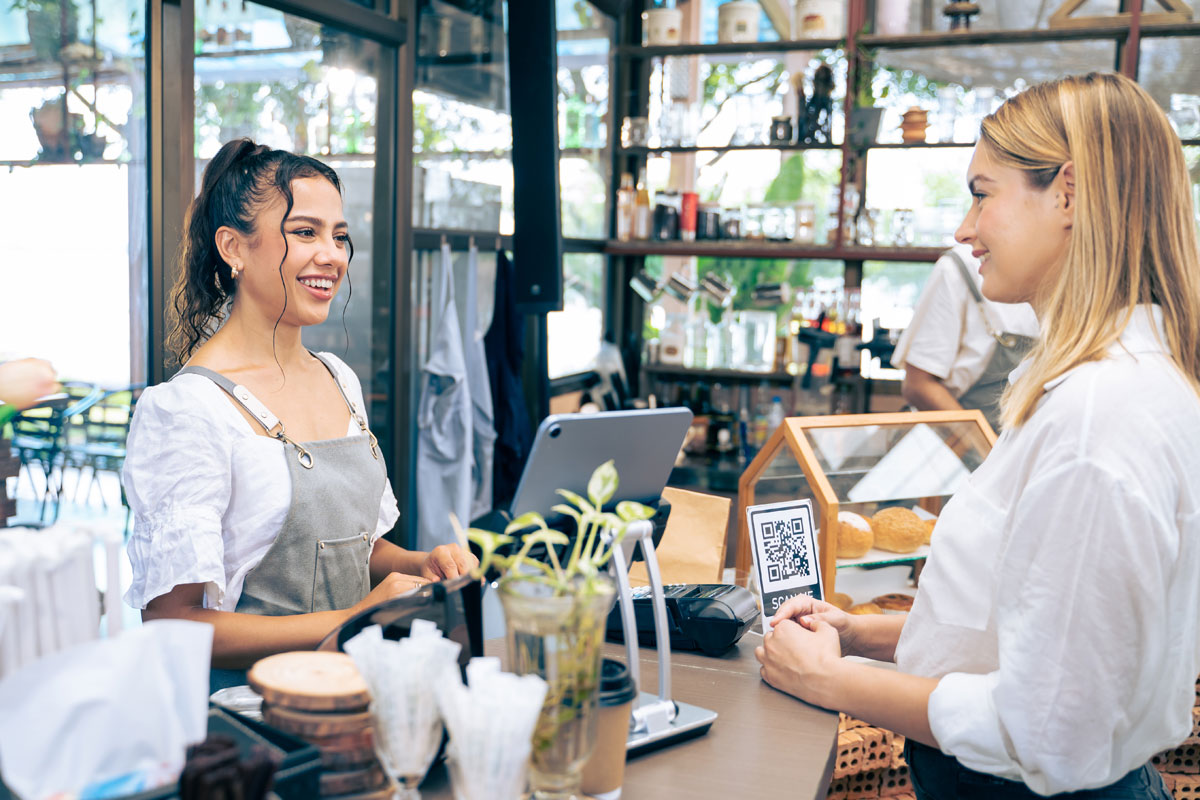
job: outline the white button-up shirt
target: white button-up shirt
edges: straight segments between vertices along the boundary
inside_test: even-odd
[[[934,531],[932,551],[896,651],[896,663],[904,672],[941,679],[929,700],[928,719],[940,748],[969,768],[1024,782],[1034,791],[1046,794],[1108,785],[1190,735],[1195,683],[1200,663],[1200,399],[1168,357],[1160,307],[1141,306],[1107,359],[1082,365],[1048,383],[1037,410],[1025,424],[1003,434],[987,458],[945,508]]]

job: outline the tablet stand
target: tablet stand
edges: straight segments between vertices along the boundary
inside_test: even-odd
[[[673,700],[671,696],[671,656],[668,625],[663,586],[652,537],[654,527],[648,520],[629,523],[623,541],[614,549],[609,571],[616,578],[629,671],[635,685],[640,687],[639,647],[628,568],[636,545],[640,543],[649,578],[653,606],[658,657],[658,694],[639,691],[633,710],[627,752],[636,752],[705,733],[718,716],[716,712]]]

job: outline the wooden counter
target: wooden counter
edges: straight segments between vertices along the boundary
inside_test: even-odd
[[[762,637],[752,632],[722,658],[679,652],[672,653],[673,698],[716,711],[720,715],[707,734],[630,758],[627,764],[622,800],[639,800],[666,797],[710,798],[791,798],[817,800],[825,797],[830,783],[837,737],[838,715],[813,707],[770,687],[760,680],[754,652]],[[425,800],[449,800],[451,794],[444,767],[438,766],[420,789]],[[655,692],[657,676],[657,653],[643,648],[640,656],[642,689]],[[488,655],[500,655],[504,642],[496,639],[485,644]],[[624,659],[624,647],[607,645],[608,655]]]

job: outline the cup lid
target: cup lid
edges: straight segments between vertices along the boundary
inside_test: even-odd
[[[636,697],[637,691],[626,665],[619,660],[604,658],[602,662],[598,703],[602,706],[619,706],[631,701]]]

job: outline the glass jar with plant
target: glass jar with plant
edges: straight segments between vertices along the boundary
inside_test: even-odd
[[[586,498],[563,488],[557,491],[567,502],[553,506],[554,513],[574,522],[575,537],[549,527],[542,515],[533,511],[515,518],[501,534],[471,528],[465,535],[482,550],[480,574],[494,567],[499,571],[498,590],[505,613],[509,670],[518,674],[534,673],[546,680],[549,689],[533,735],[530,780],[535,800],[566,800],[580,796],[581,769],[590,754],[595,738],[597,692],[601,666],[601,646],[616,590],[605,568],[630,523],[651,518],[655,510],[633,501],[618,501],[610,512],[604,509],[616,496],[619,480],[612,460],[600,465],[589,479]]]

